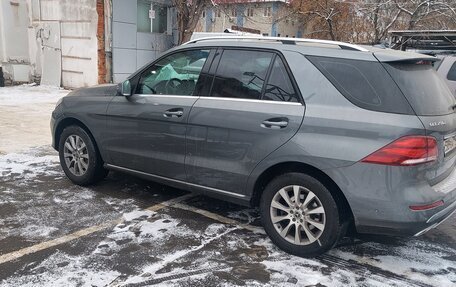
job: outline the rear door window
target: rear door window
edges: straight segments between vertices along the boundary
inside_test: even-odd
[[[224,50],[217,69],[212,88],[212,96],[217,97],[239,98],[248,99],[261,99],[263,88],[268,70],[270,66],[274,54],[269,52],[238,50]]]
[[[309,56],[307,57],[340,92],[344,96],[355,105],[365,109],[382,112],[405,114],[415,114],[400,90],[383,67],[381,63],[376,62],[324,57]]]
[[[422,116],[433,116],[450,114],[454,112],[453,107],[456,104],[455,99],[445,82],[441,79],[433,68],[431,63],[424,62],[410,63],[407,62],[403,63],[388,63],[384,65],[391,75],[414,109],[417,115]]]

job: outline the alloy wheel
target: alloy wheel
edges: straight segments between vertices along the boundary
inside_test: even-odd
[[[325,229],[326,219],[325,209],[317,195],[305,187],[297,185],[291,185],[283,188],[276,192],[271,202],[270,210],[271,220],[274,227],[280,236],[292,244],[301,245],[308,245],[320,240],[319,239]]]
[[[82,138],[77,135],[70,135],[66,140],[64,146],[64,155],[65,163],[67,167],[71,173],[77,176],[81,176],[85,174],[89,166],[89,156],[87,147],[85,143]]]

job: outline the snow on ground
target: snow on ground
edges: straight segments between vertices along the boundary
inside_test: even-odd
[[[70,92],[56,87],[28,85],[22,85],[22,86],[4,87],[0,88],[0,125],[1,129],[0,146],[0,154],[22,151],[32,147],[47,145],[51,144],[50,127],[50,117],[57,101]]]
[[[20,179],[29,179],[34,180],[39,175],[53,175],[60,174],[62,173],[51,168],[59,165],[59,159],[57,155],[45,155],[37,156],[33,153],[28,152],[26,153],[10,153],[6,155],[0,157],[0,175],[6,177],[10,177]]]
[[[92,266],[87,266],[87,261],[84,257],[71,255],[61,251],[57,251],[40,262],[32,262],[30,268],[29,274],[28,275],[0,282],[0,285],[5,286],[21,286],[25,287],[48,286],[62,287],[73,286],[105,286],[118,277],[120,273],[116,271],[107,271],[101,270],[95,264]]]
[[[102,196],[92,189],[75,186],[68,181],[61,168],[55,151],[50,147],[42,147],[28,150],[22,153],[11,153],[4,155],[0,155],[0,256],[2,252],[2,239],[10,237],[23,238],[27,241],[38,242],[67,234],[85,227],[96,225],[119,217],[119,212],[123,212],[138,209],[131,198],[122,199]]]
[[[0,88],[0,106],[17,106],[35,104],[43,104],[50,103],[55,104],[58,100],[64,96],[69,93],[69,91],[61,88],[50,86],[38,86],[34,84],[27,84],[18,86],[4,87]]]

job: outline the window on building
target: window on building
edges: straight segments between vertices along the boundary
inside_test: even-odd
[[[221,17],[221,9],[217,9],[216,16],[217,17]]]
[[[212,96],[217,97],[239,98],[252,99],[261,99],[262,92],[267,72],[269,68],[273,55],[272,53],[266,52],[251,51],[229,50],[225,50],[222,55],[213,84]]]
[[[281,58],[277,56],[274,63],[265,91],[264,95],[262,99],[265,100],[279,101],[292,102],[299,102],[298,94],[296,92],[292,84],[292,82],[285,67],[284,63]]]
[[[202,17],[205,18],[206,16],[206,12],[204,9],[202,12]]]
[[[236,7],[232,7],[231,10],[231,15],[232,17],[236,17],[237,16]]]
[[[253,7],[249,7],[247,10],[247,16],[249,17],[253,17],[254,15],[254,8]]]
[[[264,12],[264,16],[266,17],[270,17],[272,15],[271,12],[271,7],[265,7]]]
[[[164,5],[154,3],[150,0],[137,0],[137,32],[154,33],[163,33],[167,31],[168,27],[168,7]]]
[[[192,95],[195,89],[198,78],[205,62],[209,54],[209,50],[192,50],[173,54],[161,60],[146,70],[141,76],[136,93],[142,94],[154,94],[177,95]]]

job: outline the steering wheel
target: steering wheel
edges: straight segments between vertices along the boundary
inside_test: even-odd
[[[165,90],[167,94],[172,94],[170,93],[175,92],[178,87],[183,83],[182,80],[181,80],[177,78],[172,78],[167,81],[165,86]]]

